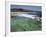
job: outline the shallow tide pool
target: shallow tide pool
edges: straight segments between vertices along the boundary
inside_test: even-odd
[[[15,32],[22,31],[41,31],[42,27],[41,29],[41,22],[36,20],[37,19],[33,19],[25,17],[15,16],[11,16],[11,32]]]

